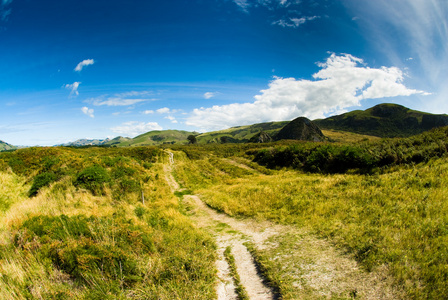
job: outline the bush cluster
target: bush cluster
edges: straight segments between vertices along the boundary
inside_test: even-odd
[[[246,154],[253,156],[253,161],[270,168],[278,168],[289,167],[310,172],[335,173],[344,173],[350,170],[356,170],[360,172],[370,172],[375,169],[394,165],[407,164],[426,162],[433,158],[442,157],[448,153],[448,127],[440,128],[409,138],[384,139],[377,142],[366,142],[355,145],[325,144],[307,143],[297,144],[284,147],[276,147],[246,152]]]
[[[105,190],[104,189],[106,184],[110,182],[110,177],[106,169],[100,166],[93,166],[87,168],[83,170],[78,174],[76,179],[74,183],[75,187],[84,188],[90,191],[95,195],[103,195]]]
[[[57,176],[55,173],[51,172],[45,172],[43,173],[38,175],[34,177],[32,186],[30,189],[29,193],[29,197],[32,197],[36,195],[41,188],[49,185],[53,182],[57,180]]]

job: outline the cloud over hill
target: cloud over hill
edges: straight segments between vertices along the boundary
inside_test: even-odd
[[[362,100],[418,94],[425,94],[425,92],[409,88],[404,85],[404,73],[399,68],[393,67],[369,68],[361,59],[348,54],[338,55],[332,53],[324,63],[317,63],[321,70],[313,75],[314,80],[275,77],[270,83],[268,89],[262,90],[260,95],[255,95],[255,102],[239,103],[195,109],[187,119],[186,124],[206,130],[222,129],[238,125],[283,120],[290,120],[298,116],[304,116],[311,119],[322,118],[326,115],[344,112],[345,108],[359,105]]]

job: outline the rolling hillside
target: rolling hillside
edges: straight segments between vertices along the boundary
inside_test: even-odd
[[[289,121],[285,121],[281,122],[276,122],[260,123],[252,125],[234,127],[224,130],[217,131],[200,134],[197,138],[199,144],[231,142],[248,142],[252,137],[261,132],[265,132],[272,136],[276,135],[283,127],[289,123]]]
[[[403,106],[395,104],[380,104],[364,111],[360,110],[353,111],[343,114],[327,118],[313,121],[322,129],[327,130],[331,129],[381,137],[405,137],[415,135],[434,128],[448,125],[448,115],[438,115],[412,110]]]
[[[11,145],[5,142],[0,140],[0,151],[4,151],[17,149],[17,147]]]
[[[312,120],[330,140],[342,142],[348,140],[369,140],[375,137],[409,137],[437,127],[448,126],[448,114],[437,115],[410,109],[400,105],[387,103],[377,105],[366,110],[357,110],[324,119]],[[279,122],[270,122],[239,126],[217,131],[202,133],[178,130],[149,131],[134,138],[123,137],[119,136],[113,139],[97,140],[80,139],[62,146],[107,146],[116,147],[139,146],[149,146],[167,144],[189,144],[188,136],[194,135],[198,144],[223,143],[243,143],[260,141],[259,136],[263,136],[263,140],[275,140],[277,134],[291,121],[283,121]],[[8,144],[1,143],[0,150],[7,150]]]
[[[190,135],[196,135],[199,133],[179,130],[165,130],[161,131],[151,131],[138,136],[132,139],[123,141],[114,145],[119,147],[130,146],[145,146],[165,144],[176,144],[174,143],[183,144],[187,144],[188,142],[187,137]]]

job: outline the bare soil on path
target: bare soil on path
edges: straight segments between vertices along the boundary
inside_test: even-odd
[[[331,245],[328,241],[317,238],[300,228],[275,224],[266,221],[262,222],[251,219],[236,219],[215,211],[206,205],[198,195],[184,195],[183,201],[193,221],[201,228],[210,232],[215,238],[218,248],[218,258],[216,265],[218,272],[217,296],[219,300],[238,299],[235,284],[230,274],[229,266],[224,257],[224,252],[227,247],[231,247],[241,284],[247,292],[249,299],[335,299],[398,299],[402,298],[392,286],[392,282],[386,268],[380,268],[372,272],[367,272],[360,268],[354,259]],[[258,271],[256,262],[245,246],[245,242],[251,242],[257,250],[261,252],[271,260],[273,265],[277,266],[279,275],[284,282],[290,282],[291,289],[281,296],[274,293],[272,289],[268,287]],[[165,167],[166,179],[174,192],[181,188],[172,175],[173,157],[171,152],[170,157],[170,165]]]

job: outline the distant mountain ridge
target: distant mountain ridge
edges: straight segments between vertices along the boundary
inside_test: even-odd
[[[324,119],[309,121],[321,130],[353,133],[360,135],[380,137],[406,137],[418,134],[436,127],[448,126],[448,114],[434,114],[413,110],[398,104],[384,103],[365,110],[357,110]],[[307,138],[291,135],[283,136],[278,134],[286,125],[290,124],[294,121],[268,122],[234,127],[217,131],[202,133],[178,130],[172,130],[150,131],[133,138],[119,136],[113,139],[80,139],[74,142],[64,144],[58,146],[73,146],[77,147],[88,146],[107,146],[111,147],[144,146],[168,144],[189,144],[189,135],[194,135],[198,144],[221,143],[245,143],[249,142],[262,143],[280,139],[305,139]],[[18,148],[0,140],[0,151],[13,150]],[[316,130],[317,135],[313,133],[311,140],[321,140],[320,134]]]
[[[76,147],[87,146],[97,146],[102,145],[110,141],[109,137],[105,139],[79,139],[73,142],[62,144],[59,146],[72,146]]]

